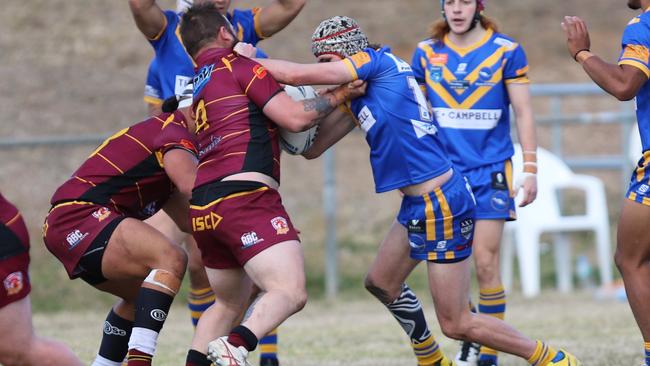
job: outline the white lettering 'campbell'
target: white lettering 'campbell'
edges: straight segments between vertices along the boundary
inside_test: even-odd
[[[486,130],[493,129],[498,123],[502,115],[502,110],[498,109],[462,109],[440,108],[434,108],[436,119],[441,127],[446,128],[465,129]]]

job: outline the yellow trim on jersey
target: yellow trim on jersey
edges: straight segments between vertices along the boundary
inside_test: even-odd
[[[163,101],[162,99],[156,98],[150,96],[146,96],[146,94],[143,99],[145,103],[146,103],[158,106],[158,105],[162,105]]]
[[[650,151],[647,151],[643,153],[643,161],[640,167],[637,167],[636,172],[636,178],[637,182],[641,182],[642,181],[645,174],[646,166],[647,168],[648,163],[650,163]]]
[[[520,69],[516,70],[516,75],[521,76],[525,75],[529,70],[529,65],[526,65],[526,66]]]
[[[191,209],[200,210],[204,210],[211,207],[224,200],[240,197],[268,190],[270,188],[266,186],[260,188],[250,191],[236,193],[222,197],[203,206],[191,205],[190,206]]]
[[[474,84],[478,80],[480,71],[484,68],[488,68],[491,67],[501,60],[506,48],[502,47],[498,49],[491,55],[483,61],[477,66],[474,69],[464,80],[468,80],[470,84]],[[502,70],[502,65],[498,70]]]
[[[343,59],[342,61],[346,67],[347,67],[350,72],[351,77],[352,75],[353,81],[358,79],[358,75],[356,69],[352,63],[352,62],[350,59],[346,58],[347,59]]]
[[[453,239],[453,215],[450,208],[445,196],[441,189],[438,186],[434,191],[443,215],[444,239],[447,240]]]
[[[650,70],[647,66],[642,63],[638,61],[628,59],[626,60],[619,61],[618,65],[622,66],[623,65],[627,65],[635,67],[642,71],[646,76],[646,77],[650,78]]]
[[[164,24],[162,28],[159,32],[154,38],[151,38],[148,40],[153,41],[157,41],[164,33],[167,27],[168,23],[168,21],[166,16],[163,12]]]
[[[643,205],[650,206],[650,198],[647,197],[643,197],[642,202]]]
[[[5,226],[9,226],[15,222],[21,215],[19,211],[14,217],[5,223]]]
[[[511,160],[507,160],[504,167],[506,179],[510,196],[511,198],[515,198],[516,193],[513,188],[513,165]],[[488,290],[483,290],[484,293],[489,293]],[[500,290],[503,291],[503,289]]]
[[[237,114],[239,114],[248,111],[248,107],[244,108],[241,108],[243,109],[234,112],[226,116],[220,120],[218,121],[220,122],[225,120]]]
[[[430,196],[426,194],[422,196],[425,202],[425,206],[426,240],[429,241],[434,241],[436,238],[436,229],[435,225],[436,219],[435,214]]]
[[[228,138],[233,136],[242,134],[250,131],[250,129],[246,129],[244,130],[243,130],[231,133],[226,135],[222,137],[222,141]]]
[[[232,95],[224,97],[219,98],[208,102],[206,103],[205,104],[206,107],[211,104],[224,100],[236,97],[244,97],[247,95],[243,94],[235,94],[237,95]]]
[[[636,201],[637,193],[635,192],[631,192],[628,197],[628,199],[635,201]]]
[[[83,201],[70,201],[62,203],[53,206],[50,211],[51,212],[59,208],[72,205],[96,205],[96,203]]]
[[[124,174],[124,171],[121,169],[111,161],[100,153],[95,154],[103,159],[113,167],[121,174]]]
[[[124,134],[129,130],[129,126],[119,131],[105,140],[90,154],[89,158],[92,157],[97,154],[113,140],[117,139],[118,138]]]
[[[448,251],[444,253],[446,261],[447,260],[451,260],[455,259],[455,253],[452,251]]]
[[[267,37],[262,33],[259,18],[262,8],[253,8],[252,10],[254,14],[253,18],[254,24],[254,28],[255,32],[260,39],[266,39]]]
[[[150,154],[152,153],[152,151],[146,147],[143,143],[136,138],[127,133],[125,133],[125,136],[128,137],[134,141],[138,144],[146,151]]]
[[[94,182],[88,181],[77,176],[74,176],[74,178],[84,183],[90,184],[91,186],[96,187],[96,184],[92,183]]]
[[[530,83],[530,79],[526,76],[525,75],[520,77],[504,80],[505,84],[528,84]]]
[[[485,44],[491,38],[494,33],[492,29],[488,29],[485,33],[482,39],[475,43],[469,46],[465,47],[460,47],[454,44],[449,38],[449,34],[445,35],[443,42],[450,48],[457,53],[462,57],[471,52],[479,48]]]

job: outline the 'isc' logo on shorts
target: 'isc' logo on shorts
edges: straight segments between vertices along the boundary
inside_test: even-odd
[[[219,223],[222,219],[222,217],[216,214],[211,212],[210,214],[204,216],[198,217],[192,217],[192,231],[196,232],[208,230],[214,230]]]

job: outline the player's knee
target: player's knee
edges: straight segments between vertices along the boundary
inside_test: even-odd
[[[183,276],[187,267],[188,259],[186,252],[179,246],[170,244],[165,249],[160,251],[157,262],[151,269],[160,268],[172,273],[177,277],[182,279]]]
[[[458,340],[468,340],[471,335],[471,315],[468,310],[466,314],[460,314],[456,313],[448,314],[438,314],[438,317],[441,329],[444,335],[450,338]]]
[[[304,308],[306,304],[308,299],[308,295],[305,287],[303,286],[301,287],[295,288],[292,292],[290,296],[292,307],[294,310],[294,312],[299,312]]]
[[[476,273],[479,283],[486,283],[486,282],[490,283],[494,281],[499,278],[499,271],[498,266],[492,263],[485,262],[480,264],[477,260],[476,265]]]
[[[399,296],[401,288],[401,284],[398,291],[391,291],[387,290],[383,284],[378,283],[374,277],[369,273],[364,280],[364,285],[367,291],[369,292],[384,304],[388,304],[392,302]]]

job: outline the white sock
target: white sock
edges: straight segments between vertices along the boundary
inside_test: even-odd
[[[132,330],[128,345],[128,349],[135,349],[139,351],[143,352],[149,355],[154,355],[156,349],[157,343],[158,333],[150,329],[139,327],[133,327]]]
[[[99,355],[97,355],[91,366],[121,366],[123,362],[117,362],[109,360]]]

